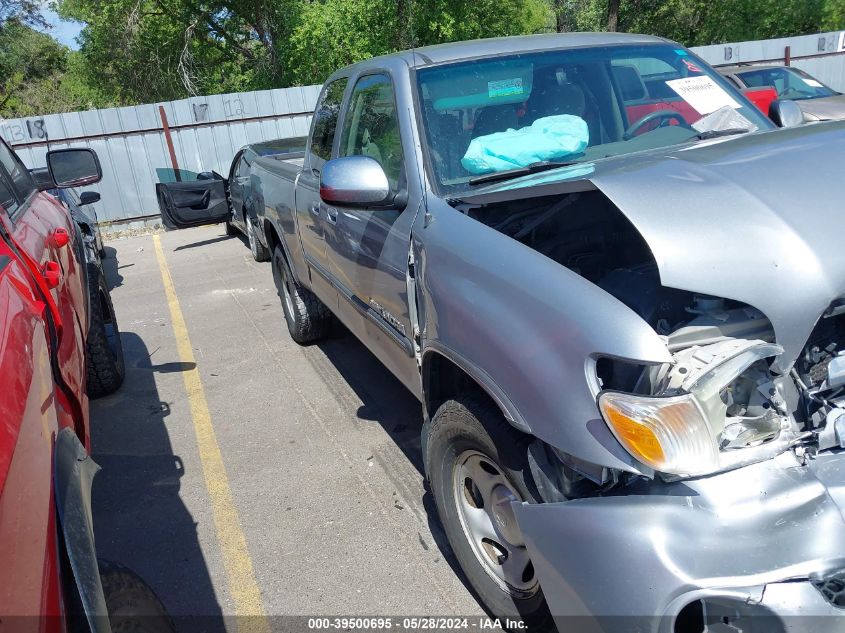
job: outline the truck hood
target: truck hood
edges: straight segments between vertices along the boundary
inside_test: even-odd
[[[814,121],[840,120],[845,119],[845,95],[834,95],[834,96],[810,99],[804,99],[795,101],[804,114],[805,120]]]
[[[768,317],[785,352],[779,359],[780,370],[787,370],[798,357],[818,319],[833,302],[845,296],[845,209],[845,175],[839,162],[845,142],[845,122],[834,122],[801,126],[616,157],[526,177],[490,187],[466,200],[478,201],[539,196],[597,188],[609,198],[639,231],[653,252],[664,286],[737,300],[757,308]]]

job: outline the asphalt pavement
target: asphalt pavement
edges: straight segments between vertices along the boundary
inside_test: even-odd
[[[218,616],[309,616],[483,616],[483,611],[469,592],[449,552],[423,479],[419,437],[422,420],[420,404],[355,338],[338,326],[330,340],[301,348],[289,338],[269,263],[254,263],[243,238],[225,236],[221,225],[111,241],[105,266],[120,327],[127,368],[126,380],[119,392],[91,403],[93,458],[103,467],[94,484],[94,518],[99,555],[125,564],[141,575],[161,598],[181,629],[223,630]]]

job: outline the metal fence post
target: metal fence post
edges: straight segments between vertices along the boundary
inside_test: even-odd
[[[163,105],[159,105],[159,111],[163,127],[163,130],[167,145],[176,181],[181,183],[181,178],[175,151],[167,118],[165,110]]]

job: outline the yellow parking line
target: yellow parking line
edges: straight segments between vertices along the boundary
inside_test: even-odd
[[[181,308],[158,235],[154,235],[153,240],[170,313],[180,361],[194,368],[182,372],[187,393],[205,482],[209,493],[216,530],[221,546],[229,590],[234,604],[239,630],[247,630],[253,633],[269,633],[270,629],[261,598],[252,563],[234,503],[221,452],[215,434],[199,373],[196,367],[192,347]]]

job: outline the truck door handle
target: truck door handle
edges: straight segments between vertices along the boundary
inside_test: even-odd
[[[327,211],[327,218],[330,223],[337,224],[338,214],[337,210],[333,208],[329,208]]]
[[[56,227],[50,234],[45,241],[47,245],[56,248],[61,248],[66,246],[70,240],[70,236],[66,228],[60,227]]]
[[[50,289],[56,288],[60,285],[62,277],[62,273],[60,265],[56,262],[52,261],[46,261],[42,267],[42,275],[46,285]]]
[[[310,211],[313,215],[318,216],[320,215],[320,203],[316,201],[313,201],[310,207]]]

